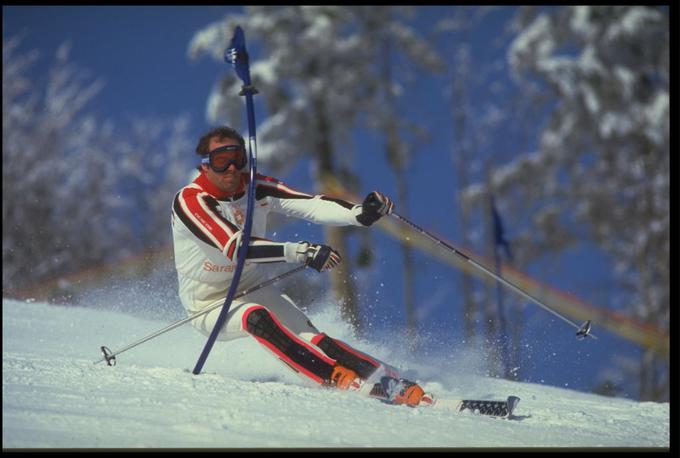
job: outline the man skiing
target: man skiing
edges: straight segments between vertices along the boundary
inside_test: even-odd
[[[246,172],[247,159],[244,138],[232,128],[223,126],[211,130],[201,137],[195,151],[201,158],[200,175],[177,193],[173,201],[172,222],[175,263],[178,275],[180,298],[188,313],[193,314],[224,300],[235,270],[247,203],[246,191],[250,177]],[[224,341],[251,336],[284,363],[304,377],[322,386],[353,390],[389,398],[393,403],[413,406],[429,400],[418,384],[399,378],[391,367],[318,330],[292,300],[270,285],[233,301],[218,339]],[[304,263],[320,272],[331,269],[341,262],[340,254],[326,245],[307,242],[276,242],[266,238],[267,215],[271,211],[325,225],[369,226],[392,211],[393,205],[390,199],[376,191],[370,193],[361,205],[322,195],[312,195],[294,190],[274,178],[257,174],[251,236],[239,285],[241,290],[260,283],[264,280],[260,263]],[[221,310],[217,308],[191,322],[200,332],[210,336]]]

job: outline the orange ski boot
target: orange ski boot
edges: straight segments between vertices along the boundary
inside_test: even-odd
[[[331,375],[331,377],[328,384],[342,390],[358,390],[361,386],[361,379],[355,371],[340,365],[336,364]]]
[[[424,390],[417,384],[412,382],[403,381],[402,389],[398,391],[393,399],[393,404],[405,404],[409,406],[414,406],[419,405],[425,394]]]
[[[434,399],[432,395],[426,394],[422,388],[416,383],[405,379],[400,379],[388,376],[383,376],[379,382],[374,384],[369,395],[388,403],[398,405],[406,405],[412,407],[419,405],[434,405]]]

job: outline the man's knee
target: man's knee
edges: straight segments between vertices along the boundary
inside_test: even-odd
[[[277,331],[277,325],[274,316],[266,307],[260,305],[256,305],[248,308],[243,316],[243,328],[250,334],[262,338],[267,338]]]

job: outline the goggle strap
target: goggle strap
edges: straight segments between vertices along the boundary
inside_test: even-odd
[[[245,150],[239,145],[224,145],[226,146],[221,146],[216,148],[211,151],[209,151],[207,156],[209,156],[212,154],[224,151],[242,151],[245,155]]]

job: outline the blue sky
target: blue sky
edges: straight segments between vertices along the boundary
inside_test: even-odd
[[[129,114],[167,116],[185,112],[195,115],[195,121],[203,121],[206,99],[218,73],[226,68],[211,60],[189,61],[186,55],[187,46],[194,32],[211,22],[218,20],[226,14],[240,8],[219,6],[188,7],[174,6],[150,7],[77,6],[41,6],[25,7],[3,6],[3,28],[5,37],[26,31],[24,46],[41,50],[42,57],[38,65],[48,69],[58,45],[67,40],[72,43],[71,60],[104,80],[107,85],[96,99],[97,111],[109,118],[120,120]]]
[[[209,127],[204,117],[207,98],[213,85],[222,74],[231,69],[206,57],[190,62],[185,51],[194,32],[232,12],[240,12],[240,7],[210,6],[191,7],[175,6],[122,7],[106,6],[33,7],[3,6],[3,38],[26,32],[23,49],[39,49],[42,57],[35,68],[37,72],[48,68],[58,45],[67,40],[72,43],[71,60],[105,81],[106,85],[91,107],[103,117],[121,122],[131,114],[169,118],[184,113],[191,115],[193,132],[196,138]],[[460,229],[451,209],[455,201],[455,173],[451,156],[452,133],[450,108],[443,95],[448,76],[421,78],[417,87],[410,88],[402,104],[414,119],[425,120],[432,133],[432,139],[414,154],[409,173],[413,183],[410,199],[411,220],[456,243],[461,240]],[[523,317],[527,325],[524,341],[532,358],[524,362],[525,380],[584,390],[593,387],[601,366],[606,364],[616,348],[628,355],[637,355],[637,347],[594,327],[601,340],[581,342],[574,340],[573,329],[533,305],[527,305]],[[535,263],[527,274],[595,304],[607,306],[612,298],[610,266],[607,257],[585,248]],[[442,345],[459,345],[461,337],[460,302],[457,297],[459,273],[419,253],[418,258],[417,294],[423,303],[432,298],[434,302],[424,324],[442,336]],[[401,272],[396,257],[400,255],[396,241],[377,234],[374,238],[378,265],[363,280],[369,299],[370,313],[391,319],[373,318],[376,329],[404,321],[401,305]],[[389,193],[396,193],[393,178],[380,154],[363,154],[382,147],[374,136],[359,132],[357,140],[361,158],[362,194],[376,188]],[[499,50],[491,46],[492,39],[500,35],[500,25],[511,11],[505,10],[492,14],[467,36],[476,63],[499,57]],[[300,163],[284,180],[301,190],[312,191],[309,164]],[[280,236],[293,238],[304,231],[305,238],[321,237],[320,229],[299,225],[281,232]],[[421,22],[423,30],[446,11],[442,9],[429,9]],[[492,147],[505,141],[501,130],[489,133]],[[499,163],[509,158],[510,150],[499,154]],[[506,227],[508,237],[512,240],[512,227]],[[260,111],[256,115],[260,121],[265,114]],[[248,44],[252,54],[258,47]],[[259,166],[258,171],[266,174],[267,170]],[[481,98],[489,94],[474,93]],[[370,295],[369,289],[380,293]]]

